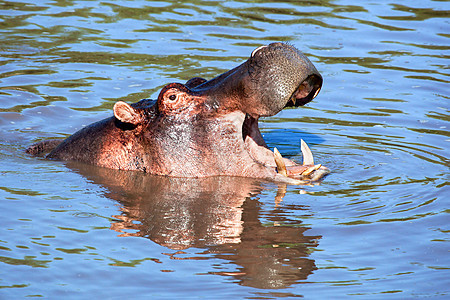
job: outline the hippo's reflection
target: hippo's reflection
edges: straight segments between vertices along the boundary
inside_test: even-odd
[[[198,179],[190,179],[157,177],[131,171],[119,171],[72,163],[67,165],[90,180],[107,188],[104,195],[121,203],[121,215],[112,217],[116,219],[110,227],[124,236],[140,236],[148,238],[162,246],[175,250],[182,250],[192,247],[205,249],[204,254],[211,254],[218,258],[230,261],[238,265],[238,272],[209,272],[211,273],[236,277],[244,285],[261,288],[283,288],[304,279],[316,269],[314,261],[307,257],[316,245],[321,236],[307,236],[303,234],[309,228],[302,226],[299,220],[288,215],[282,205],[271,211],[262,211],[261,204],[256,197],[263,189],[261,182],[253,179],[229,177],[218,177]]]

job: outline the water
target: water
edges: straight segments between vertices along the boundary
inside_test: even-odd
[[[0,298],[8,299],[29,296],[50,298],[121,297],[154,298],[279,298],[283,297],[376,299],[445,298],[450,295],[449,222],[449,55],[449,4],[445,1],[282,1],[59,1],[22,1],[0,2],[0,206],[3,226],[0,230]],[[133,102],[146,97],[155,98],[163,85],[197,76],[211,78],[243,62],[255,47],[275,41],[289,42],[307,54],[325,78],[321,95],[306,107],[286,110],[260,124],[269,147],[277,146],[284,155],[300,161],[299,139],[307,140],[317,160],[333,171],[320,185],[287,187],[249,179],[215,178],[199,180],[167,179],[28,157],[22,150],[29,144],[50,137],[64,137],[93,122],[111,115],[111,108],[118,99]]]

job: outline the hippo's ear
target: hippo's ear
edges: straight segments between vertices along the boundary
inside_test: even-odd
[[[119,102],[116,102],[113,109],[115,117],[122,122],[131,124],[136,125],[141,122],[141,114],[136,109],[132,107],[128,104],[122,101],[117,101]]]

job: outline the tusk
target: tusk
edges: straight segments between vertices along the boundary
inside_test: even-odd
[[[316,171],[311,178],[311,181],[316,181],[320,179],[326,175],[330,173],[330,171],[329,169],[325,167],[322,167],[317,170]]]
[[[277,148],[274,148],[274,152],[273,150],[274,155],[274,159],[277,166],[277,169],[278,173],[284,176],[287,176],[287,171],[283,158]]]
[[[311,98],[313,99],[318,95],[321,89],[322,88],[318,88],[318,91],[317,89],[313,97]]]
[[[296,106],[297,99],[294,97],[292,97],[291,101],[293,106]]]
[[[303,165],[314,165],[314,160],[313,155],[310,149],[306,143],[301,138],[301,150],[303,157]]]
[[[304,171],[301,175],[302,175],[306,176],[310,174],[314,171],[318,170],[322,165],[320,164],[313,166]]]

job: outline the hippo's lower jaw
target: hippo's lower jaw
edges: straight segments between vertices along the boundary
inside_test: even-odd
[[[260,132],[258,124],[258,120],[248,115],[246,115],[242,125],[242,132],[244,147],[246,151],[253,161],[265,167],[268,171],[272,180],[292,184],[304,184],[310,182],[318,181],[331,171],[320,164],[315,165],[312,153],[305,142],[301,139],[301,149],[303,156],[303,164],[300,165],[291,160],[282,157],[276,148],[272,152],[267,146]]]

